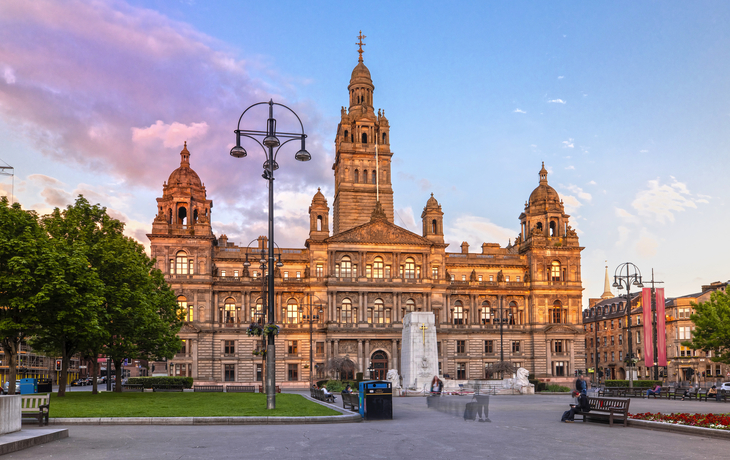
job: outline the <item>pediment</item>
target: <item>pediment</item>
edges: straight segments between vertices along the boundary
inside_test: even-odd
[[[402,244],[409,245],[430,246],[434,243],[425,238],[391,223],[384,219],[374,219],[367,223],[338,234],[326,239],[325,242],[330,243],[362,243],[385,244]]]
[[[545,327],[544,332],[547,333],[560,333],[577,334],[579,331],[575,328],[568,325],[560,324],[548,325],[550,326]]]

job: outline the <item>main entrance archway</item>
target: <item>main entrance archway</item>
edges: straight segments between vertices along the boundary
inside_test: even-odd
[[[373,370],[371,378],[375,380],[385,380],[387,375],[388,367],[388,358],[385,352],[381,351],[377,351],[372,354],[371,359],[371,363]]]

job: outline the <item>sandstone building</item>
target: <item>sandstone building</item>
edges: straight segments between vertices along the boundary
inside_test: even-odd
[[[365,372],[372,365],[374,377],[384,378],[388,368],[399,369],[402,320],[407,311],[431,311],[436,316],[440,373],[456,379],[482,379],[490,376],[489,368],[503,356],[540,377],[566,377],[585,367],[584,342],[581,327],[581,249],[558,193],[549,185],[545,166],[539,171],[539,181],[519,216],[521,231],[512,245],[485,243],[474,253],[465,241],[458,252],[448,252],[444,239],[444,212],[432,193],[422,211],[422,233],[416,234],[394,224],[390,139],[391,127],[382,110],[374,111],[374,83],[361,55],[347,87],[349,108],[343,108],[335,136],[334,189],[331,220],[329,202],[319,190],[309,206],[310,232],[302,248],[281,248],[277,254],[284,266],[274,269],[277,323],[282,327],[276,340],[277,382],[305,385],[311,374],[322,378],[325,363],[333,356],[347,356],[356,363],[356,372]],[[190,163],[191,154],[185,145],[179,166],[166,181],[149,237],[152,255],[178,295],[187,320],[180,334],[186,345],[169,364],[169,374],[188,375],[204,381],[261,382],[264,365],[257,351],[261,340],[246,336],[247,325],[261,317],[263,280],[259,260],[269,241],[261,236],[250,247],[213,234],[210,221],[213,203]],[[312,340],[315,368],[309,369],[310,338],[308,318],[314,318]]]

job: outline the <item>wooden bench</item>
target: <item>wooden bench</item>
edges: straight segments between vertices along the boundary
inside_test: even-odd
[[[184,385],[164,384],[159,384],[157,385],[152,385],[153,392],[183,392]]]
[[[231,393],[239,392],[250,393],[255,393],[256,389],[255,386],[230,385],[226,387],[226,392]]]
[[[143,392],[144,390],[144,385],[142,384],[122,384],[122,391],[132,391]]]
[[[32,395],[21,395],[21,420],[24,418],[32,418],[38,420],[39,426],[48,425],[50,400],[50,394],[34,394]]]
[[[322,401],[334,403],[335,401],[335,396],[331,394],[327,395],[325,395],[324,390],[320,389],[313,389],[311,390],[312,394],[313,399],[314,398]]]
[[[223,385],[194,385],[193,390],[195,392],[222,392],[225,390],[224,389]]]
[[[265,393],[264,387],[261,385],[259,385],[258,388],[259,393]],[[280,386],[276,385],[276,393],[281,393],[281,389]]]
[[[584,423],[587,417],[591,417],[609,419],[609,425],[613,426],[614,420],[623,421],[624,426],[627,426],[630,399],[607,398],[593,397],[588,397],[588,401],[590,406],[590,412],[583,412],[577,411],[574,415],[582,415]]]
[[[356,393],[342,393],[343,408],[347,409],[349,405],[351,410],[355,411],[359,411],[359,395]]]

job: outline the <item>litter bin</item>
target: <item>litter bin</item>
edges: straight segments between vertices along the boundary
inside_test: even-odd
[[[52,380],[47,378],[40,378],[42,379],[38,379],[37,388],[36,387],[37,393],[49,393],[53,392],[52,385]]]
[[[20,394],[32,394],[37,393],[37,379],[33,378],[25,378],[19,380],[19,390]]]
[[[379,420],[392,419],[392,384],[388,381],[362,381],[359,385],[359,399],[360,407],[359,409],[361,416],[367,420]]]

